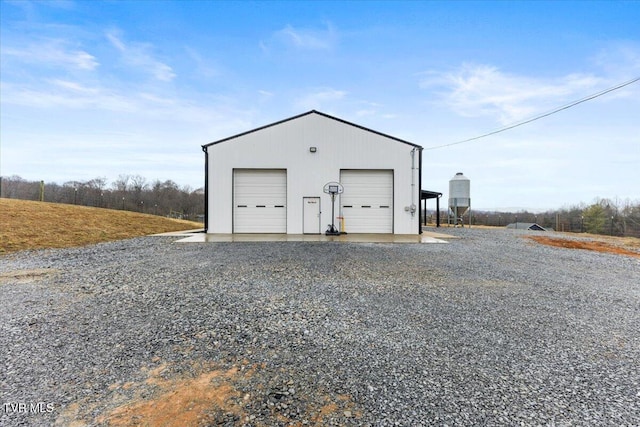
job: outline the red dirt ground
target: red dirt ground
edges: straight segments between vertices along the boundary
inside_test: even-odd
[[[640,251],[618,245],[600,240],[578,240],[559,238],[555,238],[544,236],[528,236],[528,238],[542,244],[570,249],[580,249],[620,255],[630,256],[640,258]]]
[[[252,392],[241,392],[241,383],[250,378],[258,371],[265,369],[265,364],[250,364],[246,360],[239,366],[235,366],[229,369],[223,369],[212,363],[200,362],[193,365],[194,372],[185,376],[166,374],[170,365],[166,363],[160,363],[154,368],[141,368],[147,378],[140,382],[115,383],[109,387],[112,401],[117,403],[106,413],[101,414],[92,420],[82,417],[79,411],[86,412],[86,406],[95,409],[96,405],[77,402],[69,406],[55,424],[76,427],[97,424],[119,427],[158,426],[167,427],[196,427],[221,424],[227,422],[229,417],[234,418],[233,424],[239,426],[247,423],[250,415],[247,411],[247,405],[254,399],[261,399],[259,389]],[[320,393],[315,393],[302,417],[307,419],[307,425],[314,426],[327,425],[327,418],[353,417],[358,420],[363,414],[356,409],[349,395],[330,396]],[[292,420],[278,412],[273,412],[263,421],[255,421],[251,424],[261,427],[276,425],[303,427],[301,420]],[[123,396],[125,391],[133,391],[133,395],[128,397]],[[154,363],[161,362],[156,357]]]

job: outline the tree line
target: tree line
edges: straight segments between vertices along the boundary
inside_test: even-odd
[[[204,210],[204,188],[193,189],[188,186],[180,186],[172,180],[161,181],[157,180],[151,182],[139,175],[120,175],[115,181],[109,183],[106,178],[99,177],[86,181],[68,181],[61,185],[53,182],[35,181],[29,181],[18,176],[0,177],[0,197],[27,200],[72,204],[104,208],[134,211],[176,218],[202,221]]]
[[[70,204],[135,211],[170,217],[202,221],[204,212],[204,188],[192,189],[188,186],[181,187],[172,180],[156,180],[151,182],[139,175],[120,175],[117,179],[109,184],[106,178],[96,178],[86,181],[69,181],[62,184],[26,180],[18,176],[0,177],[0,197]],[[514,212],[480,211],[471,210],[470,219],[467,213],[464,218],[464,224],[494,226],[505,226],[512,223],[537,223],[543,227],[565,232],[588,233],[618,236],[640,237],[640,201],[599,198],[589,205],[583,203],[570,207],[538,213],[524,211]],[[447,226],[448,210],[441,210],[440,215],[442,225]],[[435,212],[431,211],[425,220],[435,223]]]
[[[488,211],[473,211],[464,215],[464,224],[492,226],[503,226],[516,223],[536,223],[545,228],[563,232],[586,233],[640,238],[640,201],[632,201],[628,199],[623,201],[604,198],[598,198],[588,205],[584,203],[564,208],[537,213],[526,211],[510,212]],[[447,226],[449,213],[445,210],[441,210],[440,215],[442,225]],[[435,222],[435,212],[431,212],[428,216],[428,222]]]

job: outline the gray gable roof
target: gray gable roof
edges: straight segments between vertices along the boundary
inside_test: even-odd
[[[219,140],[206,144],[201,147],[205,150],[210,146],[231,140],[255,132],[293,120],[312,114],[316,114],[357,128],[403,143],[417,148],[422,150],[422,146],[379,132],[333,116],[314,110],[312,110],[307,112],[257,128]]]

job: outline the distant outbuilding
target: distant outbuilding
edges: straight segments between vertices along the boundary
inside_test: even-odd
[[[518,223],[512,223],[507,225],[506,228],[509,229],[534,230],[532,231],[553,231],[553,229],[549,228],[545,228],[536,223],[528,223],[520,222]]]
[[[205,161],[205,228],[207,233],[261,233],[320,234],[334,221],[340,232],[356,233],[420,234],[422,146],[313,110],[306,113],[204,145]],[[339,183],[344,190],[335,197],[335,218],[331,217],[333,202],[330,194],[323,192],[325,185],[332,182]]]

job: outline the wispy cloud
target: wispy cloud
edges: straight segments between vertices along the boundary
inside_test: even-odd
[[[337,40],[337,33],[334,27],[328,22],[323,30],[318,30],[303,28],[295,28],[290,25],[288,25],[277,33],[279,36],[295,46],[302,49],[326,50],[331,48]]]
[[[327,22],[324,28],[301,28],[288,25],[274,33],[269,41],[262,41],[260,45],[264,52],[269,52],[273,46],[282,46],[295,49],[296,50],[325,51],[333,49],[336,45],[339,39],[338,31],[331,23]]]
[[[376,114],[377,112],[376,110],[372,109],[362,109],[357,111],[356,112],[356,116],[359,117],[372,116]]]
[[[494,66],[486,65],[465,64],[456,70],[446,73],[431,72],[424,75],[420,83],[420,88],[432,90],[437,94],[438,98],[459,115],[470,117],[491,116],[502,124],[512,123],[558,106],[564,103],[586,95],[607,83],[605,79],[589,74],[572,74],[556,78],[538,78],[522,75],[506,73]]]
[[[191,58],[195,64],[195,68],[194,69],[195,73],[205,78],[211,78],[216,77],[220,74],[218,69],[213,65],[209,59],[202,55],[199,51],[192,47],[186,46],[185,50],[189,58]]]
[[[331,88],[318,88],[298,98],[295,103],[299,108],[308,110],[324,108],[328,105],[342,100],[346,97],[347,93],[346,91],[339,90]]]
[[[379,118],[388,119],[396,117],[394,114],[386,113],[381,112],[385,110],[385,106],[377,102],[362,100],[355,103],[357,107],[355,114],[358,117],[364,117],[375,116]]]
[[[616,83],[635,78],[640,76],[640,43],[627,41],[611,42],[590,59],[593,63],[612,79],[615,79]],[[632,97],[636,99],[640,98],[640,85],[636,84],[614,93],[612,97],[622,98],[626,97],[628,98]]]
[[[3,104],[10,105],[17,105],[45,109],[58,109],[62,108],[73,109],[92,109],[125,112],[133,112],[138,110],[133,97],[129,97],[97,87],[93,87],[77,82],[58,79],[45,80],[44,85],[36,86],[2,82]]]
[[[72,10],[76,8],[76,2],[71,0],[48,0],[50,1],[42,2],[43,5],[53,8],[68,10]]]
[[[49,67],[60,67],[84,70],[93,70],[99,66],[97,58],[84,50],[70,48],[68,42],[58,39],[45,39],[38,42],[22,46],[8,46],[2,50],[2,56],[6,58],[11,58],[28,64]]]
[[[147,43],[132,42],[128,43],[124,41],[118,30],[113,30],[106,33],[106,37],[111,43],[121,54],[124,62],[130,66],[142,72],[149,73],[158,80],[168,82],[173,80],[176,76],[172,68],[168,65],[156,59],[152,54],[153,46]]]

